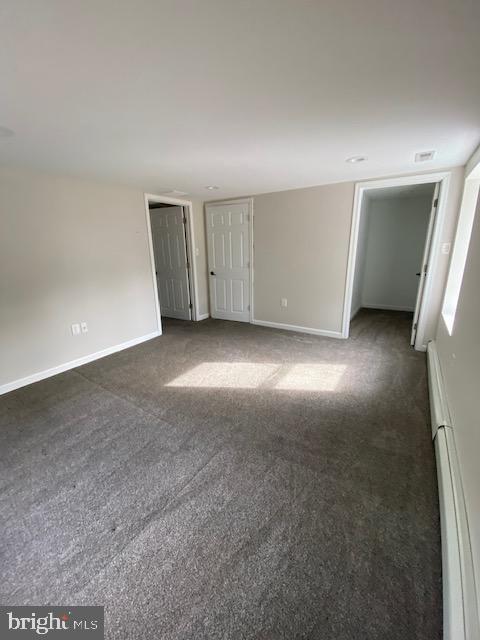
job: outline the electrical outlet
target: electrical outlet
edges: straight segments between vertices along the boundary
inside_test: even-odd
[[[441,246],[441,250],[442,254],[448,255],[450,251],[451,244],[449,243],[443,243]]]
[[[86,322],[82,322],[80,326],[81,326],[81,332],[83,333],[87,333],[88,331],[88,326]]]
[[[286,308],[288,306],[288,302],[286,298],[281,298],[281,307]]]
[[[75,323],[71,325],[71,331],[73,336],[79,335],[81,331],[79,323]]]

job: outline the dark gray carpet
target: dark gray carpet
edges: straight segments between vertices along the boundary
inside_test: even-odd
[[[105,604],[107,638],[188,640],[215,639],[435,640],[441,638],[441,562],[435,469],[429,424],[425,356],[408,347],[410,314],[361,311],[353,323],[351,340],[342,341],[213,320],[195,324],[167,320],[163,337],[0,397],[1,477],[1,604]]]

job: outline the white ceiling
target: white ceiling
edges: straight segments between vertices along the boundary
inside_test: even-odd
[[[136,185],[152,193],[176,189],[207,199],[248,194],[464,164],[480,139],[480,2],[473,0],[196,0],[5,0],[0,7],[0,125],[15,130],[15,137],[0,138],[0,162],[72,173]],[[413,158],[416,151],[436,149],[434,161],[415,165]],[[344,159],[357,154],[369,156],[366,163],[350,165]],[[210,183],[222,187],[216,192],[204,190]]]

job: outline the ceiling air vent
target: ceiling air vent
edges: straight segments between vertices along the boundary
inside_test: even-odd
[[[427,151],[419,152],[415,154],[415,162],[422,162],[429,161],[433,159],[435,155],[435,150],[430,150],[432,151]]]

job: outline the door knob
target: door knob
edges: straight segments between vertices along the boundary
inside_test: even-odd
[[[417,275],[415,276],[420,276],[421,274],[421,272],[419,272],[415,274]]]
[[[215,276],[216,275],[214,271],[212,271],[211,270],[210,275]]]

